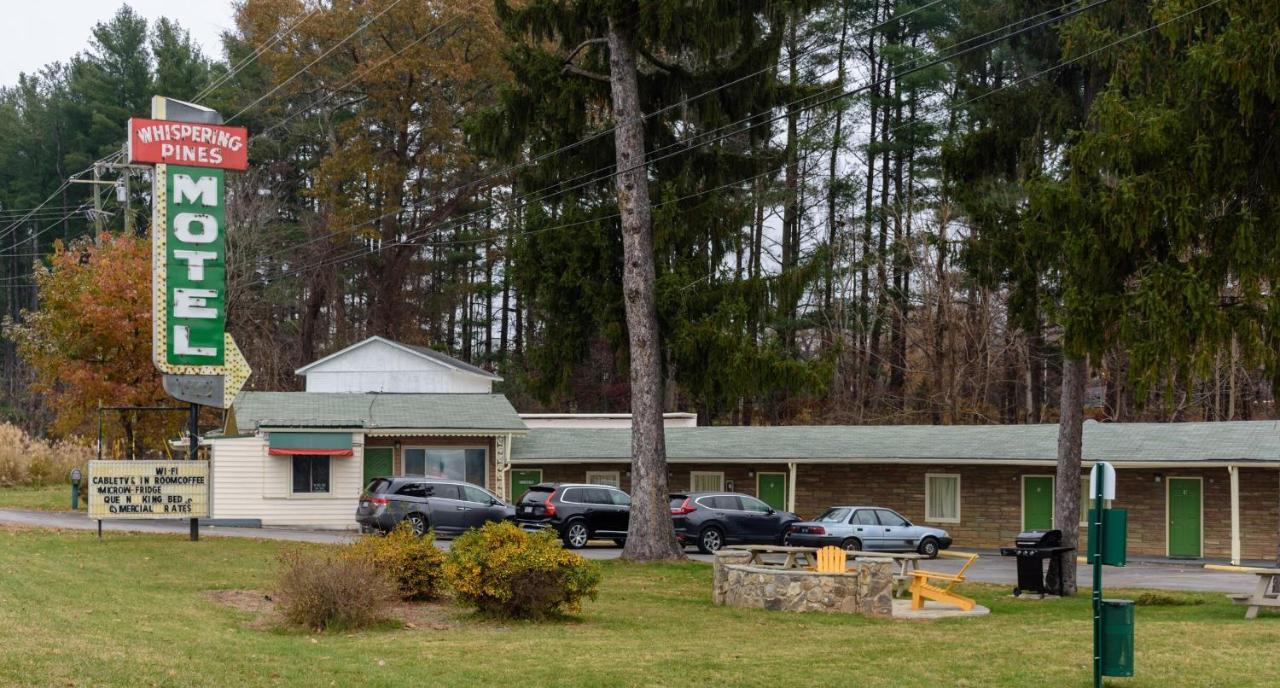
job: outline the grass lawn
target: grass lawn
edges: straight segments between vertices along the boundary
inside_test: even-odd
[[[70,486],[66,484],[41,487],[28,487],[22,486],[0,487],[0,508],[32,509],[46,511],[70,511]]]
[[[966,591],[994,610],[990,617],[923,622],[870,620],[859,617],[738,610],[711,605],[709,565],[636,566],[607,561],[600,599],[587,605],[580,619],[543,624],[490,622],[452,611],[444,630],[437,624],[354,633],[313,634],[260,629],[252,614],[211,601],[205,591],[224,589],[270,589],[279,542],[212,537],[193,544],[178,537],[110,533],[101,544],[90,533],[0,528],[0,686],[552,686],[1086,686],[1090,681],[1091,624],[1087,598],[1040,602],[1011,600],[1005,587],[969,586]],[[1243,608],[1229,604],[1221,594],[1164,594],[1165,598],[1201,604],[1139,607],[1137,619],[1137,677],[1111,681],[1114,686],[1272,686],[1280,684],[1280,614],[1243,621]]]

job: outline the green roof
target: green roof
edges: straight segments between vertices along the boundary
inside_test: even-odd
[[[915,461],[1056,462],[1058,426],[1054,424],[1031,425],[939,426],[908,425],[892,426],[723,426],[665,429],[667,457],[675,461],[869,461],[906,462]],[[1099,423],[1090,421],[1085,424],[1082,455],[1085,461],[1187,463],[1207,461],[1280,462],[1280,423],[1273,421],[1248,421],[1201,423]],[[512,461],[553,463],[557,461],[625,461],[630,459],[630,430],[607,428],[535,428],[512,442]]]
[[[527,428],[502,394],[459,393],[453,394],[321,393],[307,392],[242,392],[233,405],[237,427],[243,432],[264,428],[330,428],[523,431]]]

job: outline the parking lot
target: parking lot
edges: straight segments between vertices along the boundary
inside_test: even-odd
[[[1166,560],[1138,560],[1123,568],[1106,567],[1104,583],[1107,588],[1143,588],[1190,591],[1249,592],[1255,583],[1254,577],[1203,570],[1201,561],[1173,562]],[[238,537],[323,543],[345,543],[356,537],[355,533],[294,529],[205,526],[201,531],[202,537]],[[0,511],[0,524],[33,527],[76,529],[94,529],[98,526],[83,513],[51,512],[5,509]],[[982,556],[966,573],[970,581],[1013,585],[1015,578],[1014,562],[993,552],[982,552]],[[104,529],[108,532],[140,532],[185,535],[188,531],[186,522],[137,520],[106,522]],[[619,558],[622,550],[612,544],[593,542],[578,552],[587,558],[601,560]],[[957,570],[962,562],[944,558],[924,563],[922,568],[947,572]],[[1079,566],[1079,583],[1082,588],[1092,585],[1089,566]],[[690,559],[710,563],[712,556],[699,554],[691,547],[686,554]],[[446,550],[449,546],[447,539],[437,543]]]

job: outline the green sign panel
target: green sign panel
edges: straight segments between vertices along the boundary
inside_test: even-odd
[[[172,365],[224,365],[225,294],[226,290],[224,172],[220,169],[168,165],[166,183],[167,199],[165,288],[167,329],[166,362]]]

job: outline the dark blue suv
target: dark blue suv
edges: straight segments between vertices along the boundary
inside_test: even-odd
[[[702,553],[713,553],[728,544],[781,544],[791,524],[800,520],[794,513],[778,511],[756,497],[737,493],[715,492],[690,492],[670,495],[670,508],[677,538],[682,545],[696,545]]]

